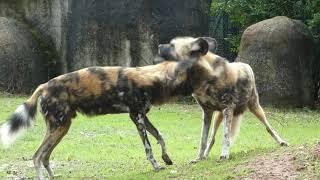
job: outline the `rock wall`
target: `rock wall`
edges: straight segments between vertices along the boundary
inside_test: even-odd
[[[111,65],[134,66],[151,64],[159,42],[166,42],[176,36],[188,35],[197,36],[208,35],[208,21],[210,4],[210,0],[201,0],[197,1],[191,0],[157,0],[153,1],[145,0],[120,0],[116,1],[110,0],[0,0],[0,17],[5,17],[13,19],[27,26],[29,31],[39,43],[39,47],[44,54],[44,56],[49,65],[46,70],[49,77],[50,78],[63,73],[68,72],[89,66],[100,65]]]
[[[20,22],[10,18],[0,17],[0,90],[5,91],[14,92],[23,92],[23,87],[26,89],[30,89],[34,84],[38,84],[44,81],[49,77],[46,70],[49,62],[47,61],[38,41],[30,31],[28,31],[28,27]]]

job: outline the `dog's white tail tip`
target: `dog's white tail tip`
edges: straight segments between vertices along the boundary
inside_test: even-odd
[[[10,132],[10,124],[8,123],[3,124],[0,128],[0,143],[1,143],[3,148],[7,148],[12,144],[14,143],[16,139],[22,135],[25,130],[24,128],[19,130],[20,131],[14,132],[15,133]]]

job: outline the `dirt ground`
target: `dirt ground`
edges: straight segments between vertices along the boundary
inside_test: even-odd
[[[320,142],[313,146],[308,145],[292,148],[288,147],[275,152],[259,155],[253,160],[240,165],[236,167],[235,171],[244,175],[236,179],[273,179],[277,180],[288,179],[320,179]]]

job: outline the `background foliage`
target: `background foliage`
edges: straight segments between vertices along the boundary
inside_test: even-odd
[[[315,97],[317,100],[319,106],[320,92],[320,61],[319,63],[320,55],[320,0],[213,0],[211,6],[211,15],[214,17],[223,16],[228,19],[229,26],[223,26],[229,28],[222,31],[226,31],[224,38],[228,45],[227,52],[232,54],[231,57],[235,57],[238,51],[242,34],[245,29],[249,26],[260,21],[277,16],[286,16],[290,18],[300,20],[308,26],[314,37],[315,43],[315,55],[316,53],[313,76],[314,74]]]

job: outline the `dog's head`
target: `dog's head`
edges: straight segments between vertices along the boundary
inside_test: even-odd
[[[169,44],[160,44],[158,48],[158,55],[159,57],[155,60],[159,62],[167,60],[176,61],[199,58],[200,57],[206,55],[208,51],[213,52],[213,53],[216,51],[217,47],[217,43],[215,39],[208,37],[201,37],[197,38],[189,37],[179,37],[172,39]]]

